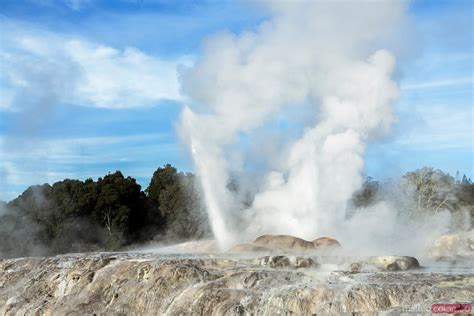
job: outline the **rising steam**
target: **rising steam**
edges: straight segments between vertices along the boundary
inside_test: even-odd
[[[392,105],[399,93],[397,85],[393,78],[400,43],[397,36],[407,22],[405,1],[340,2],[318,1],[272,1],[268,6],[273,17],[254,30],[237,35],[229,33],[218,34],[207,41],[202,59],[183,78],[183,88],[193,102],[183,111],[180,124],[181,135],[189,145],[202,186],[214,234],[222,247],[266,233],[290,234],[309,239],[324,235],[347,238],[347,228],[356,233],[360,228],[353,223],[346,223],[348,201],[363,182],[364,154],[367,142],[386,134],[394,120]],[[236,158],[236,154],[242,146],[242,139],[258,140],[263,128],[282,113],[290,113],[310,108],[311,119],[300,117],[298,123],[303,127],[298,135],[282,145],[276,156],[268,157],[267,161],[274,161],[260,166],[253,181],[248,181],[248,154]],[[239,178],[239,190],[232,190],[228,184]],[[251,192],[249,201],[243,202],[242,192]],[[262,147],[259,155],[269,155]]]

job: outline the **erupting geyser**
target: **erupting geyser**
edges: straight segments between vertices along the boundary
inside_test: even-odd
[[[208,40],[201,60],[183,76],[183,88],[193,102],[182,113],[180,131],[184,140],[189,144],[204,193],[213,231],[221,247],[227,247],[241,239],[248,239],[266,233],[295,235],[309,240],[322,235],[341,236],[348,201],[363,182],[364,154],[366,142],[387,133],[393,121],[392,105],[398,94],[397,84],[392,79],[397,51],[396,36],[406,21],[404,1],[395,1],[362,3],[318,1],[273,1],[266,3],[273,18],[264,22],[255,30],[236,35],[229,33],[218,34]],[[278,163],[262,167],[263,176],[253,182],[251,203],[242,203],[241,197],[228,187],[232,178],[245,173],[245,158],[234,160],[232,148],[238,148],[242,134],[251,138],[264,126],[282,112],[301,111],[301,106],[313,109],[314,119],[301,121],[301,133],[279,152]]]

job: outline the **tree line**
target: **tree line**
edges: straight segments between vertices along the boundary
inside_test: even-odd
[[[176,168],[168,164],[155,171],[147,188],[143,190],[133,177],[125,177],[119,170],[96,180],[88,179],[84,181],[67,179],[55,183],[31,186],[18,197],[8,203],[0,202],[0,257],[12,257],[38,255],[50,255],[63,253],[114,250],[118,250],[131,245],[143,244],[154,241],[165,242],[175,242],[212,236],[195,174],[178,172]],[[453,213],[466,212],[471,215],[468,229],[472,229],[474,216],[474,185],[471,180],[465,176],[452,176],[442,171],[431,168],[423,168],[405,174],[399,179],[380,182],[368,177],[361,189],[354,194],[349,204],[352,210],[364,209],[383,200],[398,201],[397,204],[413,212],[436,212],[448,210]],[[231,183],[228,190],[238,190]],[[253,203],[249,195],[247,207]]]
[[[49,255],[63,253],[108,250],[117,250],[129,245],[149,242],[155,239],[160,241],[199,238],[209,235],[210,231],[193,174],[179,172],[169,164],[156,170],[147,188],[143,190],[133,177],[125,177],[119,170],[96,180],[88,179],[84,181],[67,179],[56,183],[31,186],[17,198],[0,206],[0,257],[11,257],[31,255]]]
[[[363,209],[383,200],[388,200],[394,202],[400,207],[409,208],[413,213],[420,212],[428,212],[434,215],[441,211],[448,211],[455,215],[460,217],[464,214],[468,214],[469,217],[466,229],[472,229],[474,226],[474,184],[471,179],[464,175],[461,177],[459,173],[454,177],[449,174],[437,169],[426,167],[414,171],[408,172],[399,179],[380,182],[368,177],[360,190],[355,193],[351,201],[353,209]]]

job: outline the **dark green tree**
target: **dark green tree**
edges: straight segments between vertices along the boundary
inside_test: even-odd
[[[151,201],[160,212],[160,216],[164,218],[168,236],[174,239],[198,238],[207,235],[210,230],[202,205],[199,192],[197,188],[195,176],[191,174],[178,173],[176,169],[170,165],[166,165],[157,169],[154,173],[146,192]]]
[[[103,178],[99,178],[97,182],[96,189],[97,198],[93,212],[93,217],[106,231],[108,238],[108,246],[113,249],[123,246],[132,242],[143,221],[145,210],[143,209],[145,196],[141,191],[140,185],[136,183],[136,180],[130,177],[125,178],[119,170],[114,173],[108,174]]]
[[[177,169],[170,165],[171,164],[167,164],[163,167],[160,167],[154,172],[149,185],[145,191],[150,200],[157,206],[159,207],[159,198],[162,191],[167,189],[168,186],[172,186],[174,184],[178,181],[178,174]]]

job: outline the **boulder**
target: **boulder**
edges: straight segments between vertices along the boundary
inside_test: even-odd
[[[278,256],[267,256],[260,258],[259,257],[260,264],[261,266],[265,266],[273,268],[280,268],[291,267],[292,265],[290,259],[286,256],[280,255]]]
[[[407,256],[377,256],[369,258],[368,263],[373,265],[379,269],[383,271],[403,271],[411,269],[415,269],[420,267],[418,260],[416,258]]]
[[[273,268],[308,268],[316,266],[316,265],[313,259],[308,257],[292,257],[292,258],[282,255],[278,255],[276,256],[268,256],[262,257],[257,259],[260,266],[268,267]]]
[[[335,239],[327,237],[321,237],[312,241],[314,248],[318,249],[322,249],[335,248],[341,247],[340,243]]]
[[[312,258],[306,257],[296,257],[294,261],[295,262],[292,262],[296,269],[297,268],[307,268],[314,267],[316,264]]]
[[[362,264],[362,263],[357,262],[350,264],[350,269],[351,273],[358,273],[362,272],[363,265]]]
[[[264,247],[270,249],[274,251],[297,252],[303,252],[314,249],[313,243],[300,238],[288,235],[263,235],[254,240],[253,244],[260,247]]]

